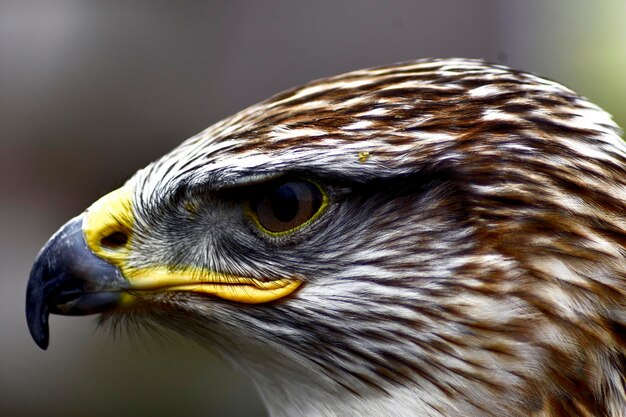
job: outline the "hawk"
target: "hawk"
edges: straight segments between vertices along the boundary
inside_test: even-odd
[[[537,416],[626,417],[626,147],[610,115],[564,86],[518,70],[468,59],[429,59],[352,72],[319,80],[274,96],[208,128],[138,172],[120,188],[101,198],[54,234],[36,258],[27,288],[27,321],[37,345],[48,347],[48,314],[79,315],[97,313],[111,325],[140,324],[171,329],[206,345],[252,377],[271,416]]]

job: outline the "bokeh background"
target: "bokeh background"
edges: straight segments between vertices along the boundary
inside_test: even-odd
[[[626,126],[626,3],[622,1],[553,0],[497,1],[482,0],[330,1],[174,1],[0,0],[0,416],[266,416],[252,384],[209,352],[175,336],[165,342],[149,338],[117,338],[96,329],[94,318],[51,317],[51,347],[44,353],[30,340],[24,317],[24,292],[30,266],[39,248],[58,227],[98,197],[122,183],[134,171],[216,121],[285,88],[344,71],[429,56],[478,57],[532,71],[564,83],[611,112],[622,126]]]

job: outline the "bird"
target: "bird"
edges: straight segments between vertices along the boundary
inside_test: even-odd
[[[75,315],[99,314],[101,321],[115,327],[167,329],[209,347],[252,379],[271,417],[392,416],[626,417],[626,146],[610,114],[563,85],[530,73],[477,59],[431,58],[355,71],[314,81],[278,94],[209,127],[144,168],[61,227],[37,254],[27,286],[26,309],[28,326],[36,343],[44,350],[49,344],[48,314]]]

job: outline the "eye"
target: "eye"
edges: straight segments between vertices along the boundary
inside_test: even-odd
[[[316,184],[306,181],[286,181],[268,188],[250,202],[250,209],[259,225],[269,233],[283,233],[291,231],[304,225],[318,215],[326,205],[325,196]]]

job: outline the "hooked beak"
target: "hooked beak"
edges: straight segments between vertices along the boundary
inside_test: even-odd
[[[302,282],[294,277],[281,277],[265,280],[210,270],[201,266],[156,264],[149,267],[129,266],[128,259],[131,252],[134,216],[131,199],[133,189],[122,187],[100,198],[82,214],[69,221],[51,238],[38,255],[30,275],[26,297],[26,313],[29,330],[36,343],[43,349],[47,348],[49,341],[48,317],[50,313],[66,315],[80,315],[95,314],[111,310],[119,306],[131,305],[146,294],[168,291],[199,293],[239,303],[266,303],[285,297],[295,291]]]
[[[83,223],[84,215],[79,215],[68,222],[52,237],[40,252],[31,271],[26,297],[26,312],[28,327],[33,338],[40,348],[46,349],[49,342],[48,318],[50,313],[68,315],[83,315],[99,313],[112,309],[117,305],[123,290],[129,289],[129,283],[123,276],[119,268],[97,256],[88,248],[83,231]]]

